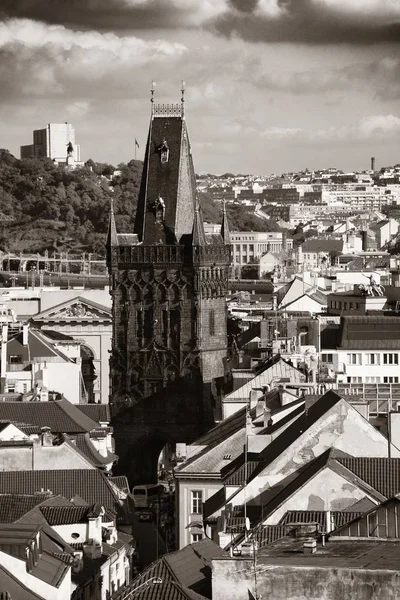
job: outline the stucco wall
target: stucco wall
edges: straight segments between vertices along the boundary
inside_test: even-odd
[[[388,457],[388,440],[378,431],[349,404],[345,401],[341,400],[313,425],[297,438],[289,448],[282,453],[266,467],[260,475],[248,484],[246,488],[246,495],[247,501],[259,495],[260,491],[275,484],[330,448],[336,448],[356,457]],[[240,505],[244,502],[243,490],[232,499],[234,505]],[[392,448],[392,457],[399,457],[400,453],[397,449]]]
[[[71,569],[69,569],[66,575],[60,584],[58,588],[47,583],[39,579],[26,571],[26,563],[24,560],[18,559],[4,552],[0,551],[0,564],[12,573],[17,580],[37,594],[45,600],[70,600],[71,590]]]
[[[0,469],[3,471],[13,471],[32,470],[33,466],[33,460],[32,455],[33,451],[32,446],[11,446],[9,447],[0,447]]]
[[[212,560],[212,597],[221,600],[242,600],[250,597],[249,590],[255,595],[255,582],[257,587],[257,594],[264,599],[283,600],[343,600],[347,599],[362,600],[398,600],[399,594],[400,574],[396,571],[332,568],[295,567],[287,565],[282,560],[282,566],[276,565],[259,565],[256,574],[256,582],[254,576],[253,561],[236,560]]]
[[[365,497],[365,493],[356,486],[330,469],[327,468],[320,472],[290,498],[279,507],[263,522],[266,524],[277,524],[287,511],[292,510],[329,511],[337,511],[345,509],[352,505],[357,501]]]
[[[202,491],[203,497],[203,503],[217,492],[223,485],[217,481],[198,480],[188,481],[177,480],[176,499],[179,517],[177,524],[177,536],[180,549],[192,542],[191,534],[204,533],[200,528],[186,528],[189,523],[193,521],[198,521],[202,522],[203,518],[202,514],[191,514],[191,490]]]
[[[64,444],[57,446],[49,446],[49,447],[38,445],[34,447],[34,470],[52,470],[56,469],[60,470],[65,469],[94,469],[95,467],[87,460],[86,460],[71,448]]]

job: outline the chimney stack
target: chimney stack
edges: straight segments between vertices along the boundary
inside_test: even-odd
[[[23,327],[23,345],[26,346],[28,345],[28,332],[29,326],[28,324],[24,324]]]
[[[374,171],[375,171],[375,157],[371,157],[371,170]]]

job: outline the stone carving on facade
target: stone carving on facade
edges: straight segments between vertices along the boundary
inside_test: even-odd
[[[87,317],[98,317],[97,313],[81,303],[76,303],[65,309],[62,316],[69,317],[74,317],[78,318]]]
[[[155,217],[157,222],[160,222],[164,220],[166,207],[165,202],[165,201],[160,194],[158,197],[153,200],[148,201],[148,210],[153,213]]]

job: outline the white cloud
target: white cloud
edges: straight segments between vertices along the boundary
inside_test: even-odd
[[[25,47],[33,50],[50,46],[59,51],[63,50],[67,52],[79,49],[83,51],[104,51],[114,56],[118,56],[121,60],[134,59],[137,64],[162,55],[169,57],[183,54],[187,49],[183,44],[170,42],[160,39],[146,41],[134,36],[118,36],[113,33],[102,33],[95,31],[76,31],[68,29],[61,25],[47,25],[43,23],[26,19],[13,19],[0,23],[0,47],[5,47],[14,44],[20,44]]]
[[[377,139],[385,139],[394,138],[400,135],[400,118],[391,114],[387,115],[373,115],[362,118],[356,123],[338,127],[331,127],[323,129],[309,130],[298,128],[270,127],[260,132],[261,136],[273,140],[297,140],[303,143],[312,144],[322,144],[334,142],[350,142]]]

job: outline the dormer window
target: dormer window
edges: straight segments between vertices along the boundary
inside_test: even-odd
[[[165,139],[163,139],[163,141],[159,149],[160,151],[161,163],[164,164],[168,162],[169,158],[169,148],[167,143]]]

